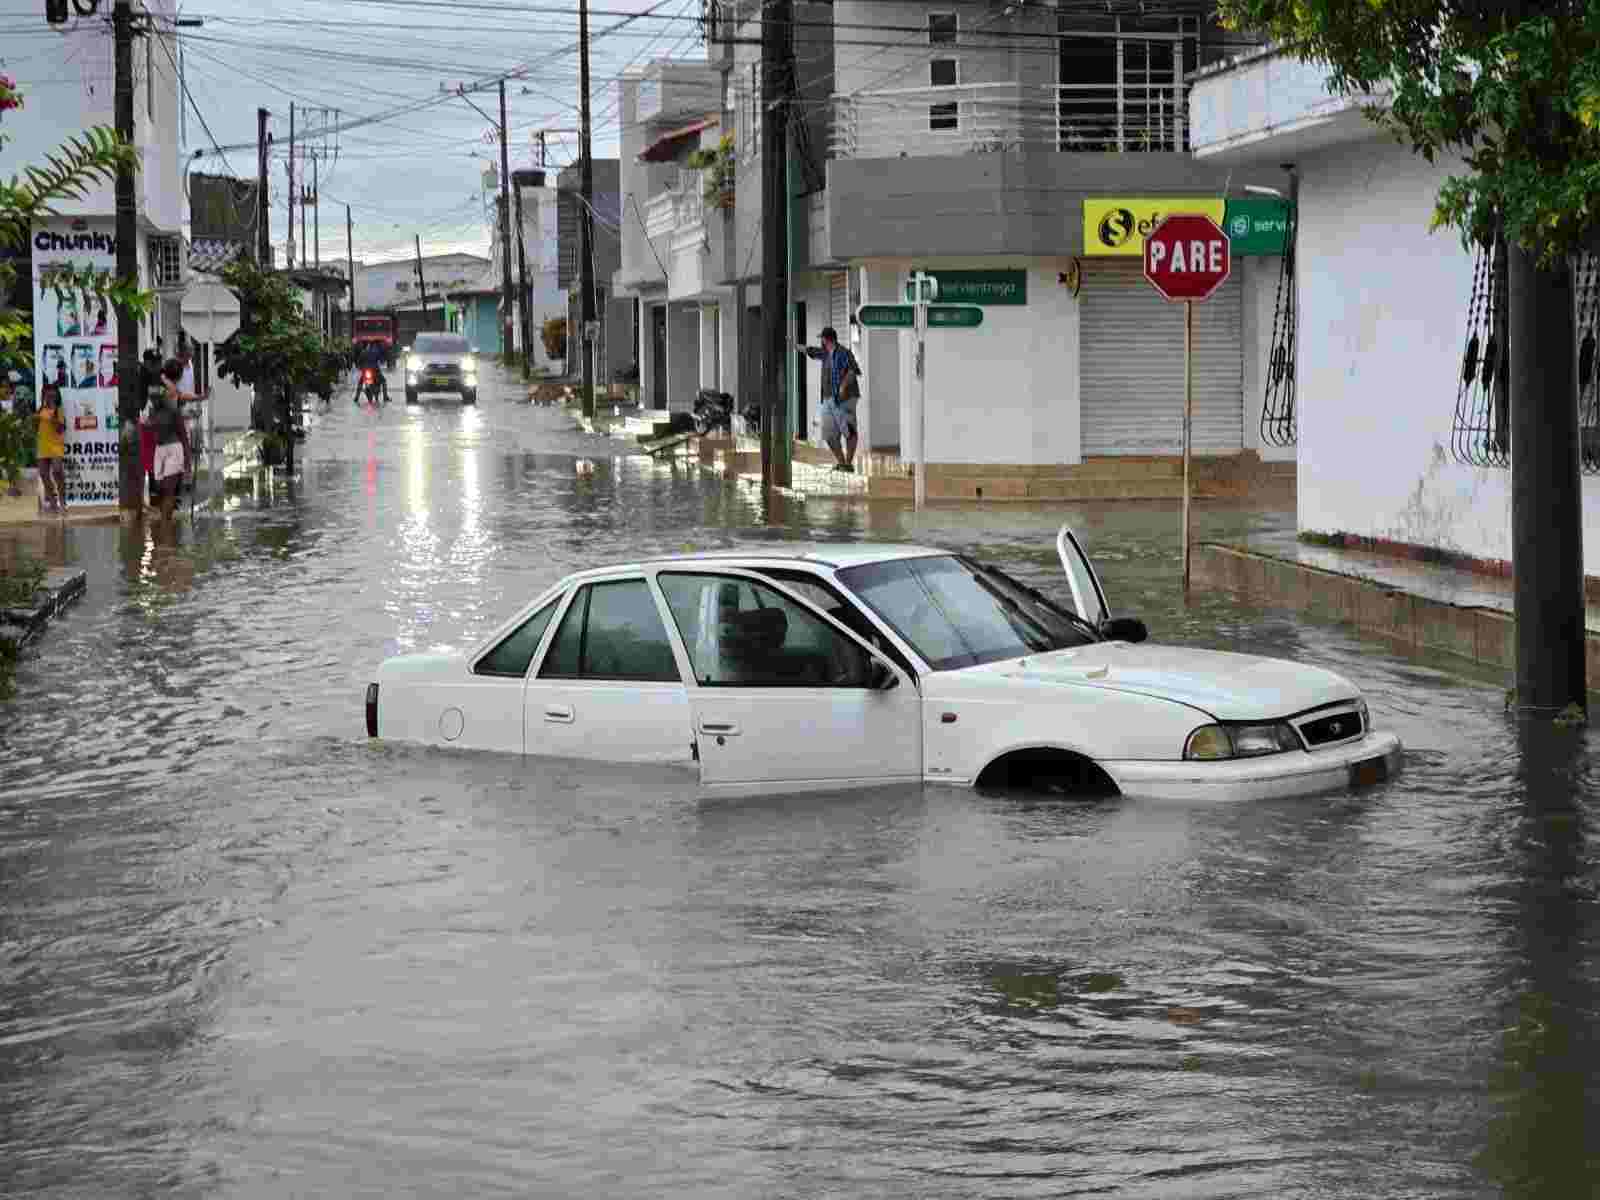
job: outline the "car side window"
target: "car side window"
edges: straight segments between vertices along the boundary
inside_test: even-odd
[[[917,679],[917,672],[901,651],[879,632],[856,606],[824,581],[806,572],[780,569],[756,568],[760,573],[776,580],[822,610],[892,661],[910,678]]]
[[[563,678],[679,682],[680,677],[667,632],[644,579],[587,584],[574,598],[540,669],[539,678]]]
[[[498,643],[474,664],[473,673],[480,675],[512,677],[520,678],[526,675],[528,667],[559,604],[559,599],[544,606]]]
[[[662,573],[657,579],[690,655],[697,682],[703,686],[868,688],[873,674],[872,658],[865,650],[770,587],[747,579],[709,574]]]

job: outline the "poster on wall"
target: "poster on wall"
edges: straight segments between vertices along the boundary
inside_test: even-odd
[[[42,282],[45,269],[63,264],[114,272],[117,263],[113,222],[64,218],[35,223],[32,236],[35,360],[38,394],[47,383],[59,388],[66,423],[66,498],[69,505],[114,504],[118,501],[117,335],[115,314],[106,303],[92,296],[69,293],[60,297]]]

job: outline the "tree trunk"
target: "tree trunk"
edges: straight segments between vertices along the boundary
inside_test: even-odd
[[[1579,444],[1574,371],[1575,329],[1571,270],[1565,259],[1548,268],[1539,267],[1533,254],[1512,245],[1509,275],[1510,412],[1517,706],[1525,712],[1548,717],[1573,703],[1586,708],[1584,583]]]

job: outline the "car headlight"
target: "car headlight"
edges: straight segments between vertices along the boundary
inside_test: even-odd
[[[420,356],[414,355],[407,356],[406,365],[407,369],[414,372],[420,370],[421,364]]]
[[[468,386],[476,386],[478,381],[477,376],[474,372],[468,371],[463,377],[464,383]]]
[[[1198,727],[1188,736],[1184,751],[1184,759],[1208,761],[1261,756],[1302,749],[1301,742],[1291,726],[1284,722],[1215,724]]]
[[[461,369],[465,372],[474,372],[476,369],[476,363],[473,356],[469,355],[463,357],[461,364]]]

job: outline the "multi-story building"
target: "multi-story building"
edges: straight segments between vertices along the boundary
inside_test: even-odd
[[[1461,162],[1428,162],[1381,130],[1363,111],[1386,104],[1386,94],[1347,96],[1330,91],[1328,71],[1281,48],[1267,48],[1217,64],[1196,76],[1191,97],[1191,143],[1196,159],[1241,176],[1292,163],[1297,180],[1296,321],[1286,430],[1296,434],[1298,524],[1303,531],[1345,534],[1505,564],[1514,557],[1506,400],[1493,386],[1496,338],[1485,284],[1493,265],[1485,247],[1465,248],[1456,230],[1430,231],[1439,189]],[[1600,384],[1592,377],[1572,402],[1579,405],[1586,572],[1600,576]],[[1577,271],[1579,338],[1600,336],[1600,268],[1592,260]],[[1271,324],[1258,321],[1246,359],[1269,361]]]
[[[117,230],[114,183],[106,181],[55,203],[56,215],[34,223],[29,242],[30,263],[20,272],[30,275],[36,382],[60,385],[68,421],[68,503],[114,503],[117,497],[117,324],[115,312],[85,296],[57,297],[52,289],[39,287],[41,272],[50,264],[69,263],[111,271],[116,270]],[[141,162],[135,183],[136,250],[141,280],[157,294],[157,304],[140,328],[141,348],[161,339],[169,353],[176,348],[187,265],[185,194],[180,166],[179,97],[174,0],[150,0],[143,8],[153,18],[134,44],[134,144]],[[114,55],[110,24],[102,15],[71,18],[51,35],[28,38],[28,57],[9,70],[25,96],[25,107],[5,113],[6,146],[0,169],[8,177],[27,164],[41,164],[65,142],[92,126],[114,126]]]
[[[980,327],[930,331],[925,366],[927,462],[943,467],[947,494],[1055,494],[1030,482],[1093,457],[1174,455],[1181,451],[1183,316],[1142,280],[1143,231],[1165,211],[1202,209],[1222,219],[1229,198],[1283,182],[1273,166],[1234,171],[1198,161],[1189,153],[1188,76],[1225,52],[1207,0],[1098,4],[1094,13],[1035,3],[797,1],[794,20],[796,80],[788,159],[795,340],[814,345],[824,325],[850,340],[863,367],[862,438],[873,448],[916,457],[913,420],[919,393],[912,333],[854,326],[860,303],[900,302],[910,273],[920,268],[940,278],[945,300],[982,306]],[[749,0],[712,6],[709,62],[656,64],[620,82],[627,214],[620,282],[644,301],[639,357],[656,406],[686,407],[697,379],[753,398],[762,376],[758,350],[761,221],[760,6]],[[1277,255],[1245,258],[1226,287],[1197,311],[1195,451],[1216,456],[1264,449],[1257,434],[1260,364],[1245,362],[1243,348],[1277,284]],[[817,372],[797,355],[790,416],[801,437],[815,437]],[[735,192],[709,213],[703,177],[688,165],[727,148]],[[665,343],[668,370],[659,387],[648,382],[655,347]],[[883,494],[894,494],[905,481],[883,480]]]
[[[597,327],[593,351],[597,386],[614,382],[619,371],[635,363],[632,303],[616,295],[612,282],[621,262],[619,225],[621,216],[620,165],[617,159],[594,159],[592,164],[591,197],[593,238],[591,244]],[[572,164],[557,175],[558,285],[566,295],[569,338],[567,365],[568,372],[575,375],[581,370],[582,322],[580,214],[582,210],[580,167]]]

